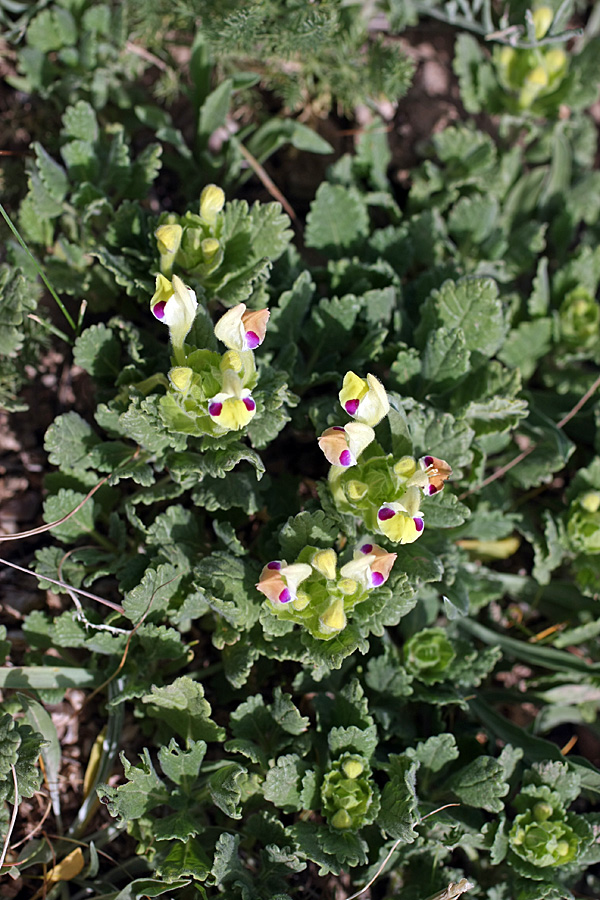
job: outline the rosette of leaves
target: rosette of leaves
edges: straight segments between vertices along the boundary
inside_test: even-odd
[[[507,836],[514,869],[531,878],[541,880],[552,877],[547,870],[554,867],[568,865],[577,861],[591,844],[593,835],[590,826],[584,817],[567,812],[559,794],[546,785],[526,785],[514,800],[514,806],[519,811]]]
[[[561,341],[570,348],[578,352],[594,350],[600,348],[600,306],[590,291],[585,286],[580,285],[566,294],[559,310],[559,328]]]
[[[455,649],[442,628],[427,628],[413,635],[406,643],[404,649],[405,665],[409,672],[421,681],[427,684],[433,684],[449,678],[451,665],[456,656]]]
[[[378,806],[378,791],[373,781],[370,766],[364,758],[352,753],[344,753],[341,757],[333,762],[324,776],[321,789],[322,813],[333,828],[344,830],[355,830],[372,822],[377,814]]]

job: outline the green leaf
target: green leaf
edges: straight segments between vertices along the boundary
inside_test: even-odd
[[[134,623],[139,622],[143,616],[150,615],[152,618],[167,609],[170,601],[174,595],[183,573],[176,570],[174,566],[166,564],[162,564],[155,568],[148,568],[144,574],[142,580],[139,585],[127,592],[123,600],[123,607],[125,615]]]
[[[65,171],[45,150],[41,144],[34,142],[33,146],[36,156],[37,168],[41,182],[48,195],[56,204],[61,205],[67,192],[68,186],[68,179]]]
[[[290,348],[300,337],[302,333],[302,323],[309,310],[315,290],[315,285],[306,269],[295,280],[290,290],[283,292],[280,296],[276,307],[272,307],[265,344],[266,349],[273,347]]]
[[[509,784],[504,780],[505,774],[503,765],[497,760],[488,756],[479,756],[457,773],[450,779],[449,786],[460,799],[469,806],[484,809],[490,812],[499,813],[503,811],[504,805],[500,798],[505,797],[509,791]]]
[[[466,346],[464,334],[460,328],[450,331],[443,327],[429,334],[422,358],[422,376],[429,388],[435,385],[447,385],[463,376],[469,371],[470,353]]]
[[[25,720],[38,737],[43,737],[41,752],[44,764],[45,778],[52,802],[53,810],[56,815],[60,816],[59,774],[61,763],[61,748],[55,725],[51,717],[44,707],[35,699],[19,692],[18,697],[25,714]]]
[[[27,314],[35,310],[37,305],[37,294],[30,283],[19,269],[12,269],[8,266],[1,266],[0,271],[0,355],[5,356],[16,356],[23,346],[27,331]]]
[[[438,292],[434,292],[437,314],[440,321],[449,328],[462,328],[467,348],[490,358],[502,344],[506,331],[502,301],[495,282],[488,278],[464,278],[456,283],[449,281],[445,282]]]
[[[391,837],[404,843],[413,843],[418,836],[414,829],[420,820],[417,814],[416,775],[420,763],[397,754],[392,754],[389,758],[389,779],[383,789],[381,800],[381,807],[377,822],[384,831]]]
[[[235,762],[225,766],[221,766],[216,772],[211,775],[208,781],[208,788],[212,799],[215,805],[230,818],[238,819],[242,818],[241,803],[242,790],[239,781],[246,775],[248,770]]]
[[[278,758],[275,765],[267,771],[263,791],[265,799],[271,802],[276,806],[287,811],[298,810],[302,808],[301,795],[301,782],[308,768],[308,764],[295,754],[288,754]]]
[[[308,545],[330,547],[337,537],[338,531],[338,526],[320,510],[314,513],[304,511],[293,517],[290,517],[280,531],[279,535],[282,555],[290,561],[294,560],[303,548]]]
[[[171,739],[168,747],[161,747],[158,752],[158,757],[163,773],[173,782],[186,788],[197,778],[206,752],[207,746],[204,741],[189,741],[185,750],[181,749],[175,740]]]
[[[121,343],[111,329],[101,323],[85,329],[75,342],[74,353],[74,362],[99,381],[114,384],[121,370]]]
[[[65,135],[71,138],[93,143],[98,139],[98,126],[95,112],[92,106],[86,100],[79,100],[73,105],[67,107],[62,117],[62,130]]]
[[[142,697],[142,702],[147,704],[148,714],[159,719],[175,732],[187,740],[202,741],[223,740],[225,732],[210,718],[211,706],[205,699],[203,686],[186,676],[181,676],[165,687],[152,686],[151,690]]]
[[[406,757],[417,760],[420,764],[434,772],[440,771],[447,763],[459,758],[459,752],[454,735],[447,733],[435,735],[424,741],[419,742],[414,748],[407,748]]]
[[[89,468],[92,464],[89,453],[100,440],[91,427],[78,413],[72,411],[57,417],[47,430],[44,439],[44,448],[48,454],[49,462],[62,468]]]
[[[179,882],[182,877],[190,876],[201,881],[205,880],[210,872],[211,862],[204,849],[201,842],[197,838],[193,838],[184,843],[178,841],[174,843],[166,856],[157,867],[157,873],[170,882]]]
[[[180,878],[166,882],[162,879],[142,878],[131,882],[114,896],[114,900],[143,900],[147,897],[153,898],[167,893],[171,893],[177,889],[185,887],[190,884],[190,879]]]
[[[98,794],[100,801],[106,805],[111,815],[118,817],[120,822],[125,822],[142,817],[146,813],[159,805],[167,803],[170,794],[167,788],[157,775],[152,763],[148,749],[144,748],[143,752],[140,756],[141,765],[137,767],[130,763],[122,752],[120,756],[124,768],[124,772],[127,782],[117,787],[112,787],[105,784],[98,787]]]
[[[207,96],[199,110],[197,126],[197,140],[201,147],[207,146],[210,136],[219,128],[224,125],[230,109],[233,83],[231,79],[225,79]]]
[[[307,218],[305,234],[305,242],[307,246],[323,250],[333,255],[338,255],[341,249],[350,247],[358,238],[366,235],[368,228],[368,215],[363,199],[355,188],[348,188],[323,182],[319,187]]]
[[[551,345],[552,329],[552,319],[540,317],[532,321],[526,321],[521,323],[514,329],[510,331],[497,357],[510,368],[518,368],[523,378],[527,380],[533,373],[539,359],[549,351]]]
[[[65,541],[73,541],[84,537],[89,538],[94,535],[94,522],[96,507],[93,499],[89,499],[84,504],[81,509],[61,524],[52,528],[52,534],[60,540]],[[60,488],[57,494],[48,496],[44,502],[44,518],[47,523],[58,521],[71,512],[84,500],[86,495],[69,489]]]
[[[36,764],[42,747],[45,742],[41,734],[33,731],[29,725],[16,723],[10,714],[7,713],[0,718],[0,803],[8,802],[14,805],[15,801],[12,767],[15,771],[19,799],[30,798],[40,789],[41,773]]]

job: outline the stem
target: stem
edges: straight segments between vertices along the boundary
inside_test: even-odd
[[[18,242],[30,258],[36,270],[73,330],[75,332],[77,329],[74,321],[50,282],[47,278],[40,265],[29,249],[1,203],[0,204],[0,213]]]

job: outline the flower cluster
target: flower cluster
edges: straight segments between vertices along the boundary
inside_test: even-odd
[[[225,195],[221,187],[211,184],[204,188],[200,198],[199,215],[188,212],[182,217],[170,212],[161,215],[155,234],[160,260],[160,272],[169,279],[175,264],[197,278],[207,277],[219,267],[223,259],[223,251],[221,241],[222,218],[220,214],[225,202]]]
[[[346,752],[331,764],[323,779],[321,790],[322,811],[324,816],[333,828],[341,830],[356,830],[373,821],[379,808],[379,800],[377,788],[373,780],[370,767],[364,758],[356,754]]]
[[[270,561],[262,570],[257,588],[270,602],[270,607],[279,619],[304,625],[314,637],[325,640],[332,638],[346,627],[348,613],[359,603],[365,600],[372,591],[386,583],[397,554],[388,552],[366,539],[356,549],[351,560],[338,569],[338,560],[334,549],[319,549],[309,546],[305,547],[292,565],[283,560]]]
[[[517,858],[515,867],[524,874],[537,879],[546,877],[543,870],[552,867],[563,866],[576,861],[581,854],[591,843],[592,833],[589,825],[585,818],[566,811],[564,802],[559,794],[546,785],[526,785],[515,799],[514,804],[518,811],[508,835],[509,848]]]
[[[161,400],[161,413],[170,430],[199,435],[207,434],[217,436],[246,427],[256,412],[256,403],[251,393],[258,380],[253,352],[264,340],[269,314],[268,310],[251,311],[242,303],[228,310],[215,325],[215,335],[228,349],[222,354],[206,349],[194,349],[186,346],[185,340],[193,325],[198,305],[195,292],[175,274],[170,281],[164,274],[157,274],[156,290],[150,304],[153,315],[169,327],[175,364],[169,373],[170,392]]]
[[[494,52],[494,60],[500,83],[507,92],[516,97],[517,110],[535,109],[536,103],[551,95],[562,85],[568,70],[568,57],[565,51],[555,46],[546,46],[529,49],[521,49],[504,46]],[[548,7],[539,7],[532,13],[536,39],[540,40],[547,34],[554,18],[554,12]]]
[[[329,481],[332,496],[340,512],[350,513],[362,519],[368,531],[386,536],[395,543],[412,543],[422,534],[424,526],[423,513],[420,508],[421,495],[429,496],[440,492],[451,473],[451,467],[443,460],[427,455],[417,461],[409,455],[394,461],[393,456],[385,453],[375,440],[374,428],[390,411],[389,401],[383,385],[371,374],[364,380],[352,372],[347,372],[339,396],[342,407],[355,420],[344,426],[331,426],[319,437],[319,444],[331,466]]]

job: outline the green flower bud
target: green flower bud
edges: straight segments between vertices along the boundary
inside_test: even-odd
[[[567,523],[567,533],[574,551],[587,555],[600,553],[600,491],[588,491],[576,499],[570,506]]]
[[[429,628],[421,631],[411,637],[406,643],[404,649],[404,657],[407,670],[417,678],[427,684],[431,684],[442,681],[449,675],[448,671],[456,655],[452,645],[441,628]]]
[[[600,305],[590,293],[583,287],[578,287],[566,295],[559,309],[559,320],[560,334],[562,341],[575,349],[583,350],[588,349],[598,343],[600,336]]]
[[[378,811],[378,791],[372,780],[372,773],[366,760],[355,754],[347,753],[333,762],[324,777],[321,789],[322,813],[332,827],[341,830],[355,830],[373,821]]]
[[[214,226],[218,215],[223,208],[225,201],[225,195],[222,189],[216,185],[210,184],[203,189],[200,199],[200,215],[208,225]]]

